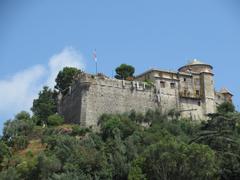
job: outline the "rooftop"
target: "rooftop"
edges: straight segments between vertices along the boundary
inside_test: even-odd
[[[227,88],[222,88],[220,91],[220,93],[224,94],[228,94],[233,95]]]
[[[184,65],[186,66],[199,65],[206,65],[212,67],[212,66],[206,63],[200,61],[196,59],[191,60],[188,64]]]

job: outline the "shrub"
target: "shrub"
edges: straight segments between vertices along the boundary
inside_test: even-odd
[[[8,169],[1,172],[0,173],[0,179],[3,180],[15,180],[20,178],[20,176],[15,168],[12,167],[8,168]]]
[[[47,124],[49,125],[56,126],[63,124],[64,120],[65,119],[61,116],[57,114],[53,114],[55,115],[50,115],[47,120]]]
[[[10,151],[7,145],[2,141],[0,141],[0,163],[3,161],[4,157],[10,157]]]
[[[83,136],[87,133],[90,132],[90,129],[81,127],[79,125],[75,125],[72,129],[72,135],[77,136],[75,135]]]
[[[29,141],[28,143],[28,139],[27,136],[16,136],[13,141],[13,145],[14,149],[19,150],[21,150],[27,148]]]

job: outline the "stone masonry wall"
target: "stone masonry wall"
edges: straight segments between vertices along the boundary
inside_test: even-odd
[[[175,109],[181,112],[181,116],[195,120],[199,119],[203,120],[207,118],[205,114],[217,111],[216,110],[216,95],[214,92],[212,75],[205,73],[200,76],[195,75],[193,76],[179,76],[178,79],[174,77],[172,78],[166,78],[162,76],[158,76],[154,75],[154,87],[150,87],[144,82],[139,79],[141,81],[127,81],[108,78],[103,75],[97,76],[83,73],[77,77],[75,83],[71,88],[70,93],[64,96],[60,102],[59,107],[59,111],[64,117],[66,122],[77,123],[87,127],[91,126],[96,127],[100,116],[105,113],[124,113],[132,110],[143,113],[150,109],[154,110],[158,109],[165,113],[172,109]],[[187,96],[181,94],[187,88]],[[222,98],[219,95],[219,103]]]
[[[92,80],[88,91],[86,95],[86,116],[84,124],[87,126],[96,126],[99,118],[102,114],[107,113],[121,113],[128,112],[131,110],[135,110],[136,112],[140,112],[145,113],[149,109],[155,109],[159,107],[156,101],[156,96],[153,89],[146,89],[143,83],[118,80],[113,80],[109,79],[105,80],[101,80]]]
[[[105,113],[121,113],[128,112],[131,110],[144,113],[149,109],[155,110],[159,105],[157,101],[157,97],[153,87],[152,88],[148,87],[145,83],[141,82],[132,81],[126,81],[94,76],[85,75],[79,79],[71,89],[71,93],[64,96],[60,105],[60,112],[64,117],[67,122],[75,123],[79,123],[84,126],[97,126],[97,123],[100,116]]]

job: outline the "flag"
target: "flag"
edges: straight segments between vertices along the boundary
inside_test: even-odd
[[[96,48],[93,53],[93,58],[96,63],[97,61]]]

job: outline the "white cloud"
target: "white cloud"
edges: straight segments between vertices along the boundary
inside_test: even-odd
[[[31,106],[32,100],[36,95],[39,89],[39,84],[41,79],[46,71],[44,67],[40,65],[36,65],[36,66],[30,68],[23,71],[17,73],[11,77],[7,79],[4,80],[0,80],[0,101],[1,99],[0,108],[0,114],[3,116],[7,116],[10,112],[15,113],[20,110],[23,109],[27,109]]]
[[[72,47],[68,47],[64,49],[63,50],[63,51],[58,54],[52,56],[49,61],[49,66],[50,74],[47,81],[47,85],[50,87],[54,87],[54,82],[57,75],[60,70],[67,66],[72,67],[76,67],[80,69],[84,69],[84,60],[83,56],[74,49]]]
[[[84,70],[84,61],[82,55],[71,47],[64,48],[60,53],[54,55],[50,58],[47,66],[39,65],[34,66],[27,69],[19,72],[13,75],[9,78],[4,79],[0,79],[0,112],[1,118],[5,119],[10,118],[21,110],[25,110],[29,111],[32,105],[33,99],[37,97],[38,93],[42,88],[45,84],[51,87],[54,87],[55,79],[57,74],[63,67],[67,66],[72,67],[76,67]]]

